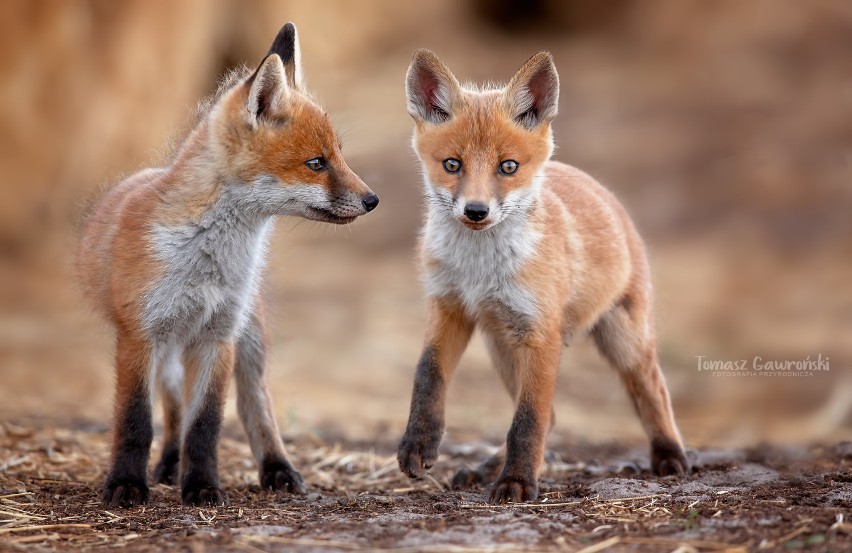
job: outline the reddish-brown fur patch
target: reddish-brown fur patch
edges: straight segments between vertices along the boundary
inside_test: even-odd
[[[243,182],[250,182],[259,175],[274,175],[284,182],[297,183],[301,182],[317,184],[333,191],[337,188],[347,189],[359,195],[367,194],[371,191],[348,166],[343,158],[340,139],[335,133],[329,116],[305,94],[297,90],[291,90],[286,104],[276,118],[280,122],[262,126],[256,131],[244,126],[235,126],[233,122],[244,114],[247,88],[228,98],[222,108],[228,115],[213,127],[213,132],[226,152],[227,166],[222,168],[225,174]],[[317,157],[325,157],[331,170],[317,173],[308,168],[304,161]]]
[[[415,133],[415,149],[420,156],[430,181],[436,186],[447,190],[455,197],[462,195],[469,201],[489,201],[493,196],[501,200],[513,190],[527,183],[532,179],[537,168],[549,157],[551,149],[550,128],[545,126],[535,132],[526,131],[511,121],[510,115],[500,101],[500,97],[493,93],[480,95],[471,93],[462,95],[460,111],[447,123],[437,126],[418,121]],[[519,163],[518,171],[510,176],[501,175],[497,170],[501,162],[510,159]],[[463,161],[462,170],[458,173],[448,173],[441,164],[446,158],[455,158]]]

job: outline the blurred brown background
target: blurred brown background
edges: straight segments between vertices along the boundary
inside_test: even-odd
[[[111,332],[82,301],[69,269],[79,212],[97,191],[140,167],[157,163],[168,146],[186,133],[195,102],[211,92],[226,67],[259,61],[281,24],[292,19],[300,29],[306,78],[341,130],[349,163],[383,199],[377,211],[346,229],[282,219],[272,246],[267,282],[274,341],[270,377],[283,430],[396,440],[405,424],[413,372],[423,335],[425,310],[412,256],[421,216],[419,172],[408,144],[411,122],[405,110],[403,78],[412,50],[424,46],[435,50],[463,80],[507,80],[530,55],[543,48],[553,52],[562,81],[556,157],[591,172],[620,196],[649,243],[656,288],[661,355],[684,436],[691,445],[736,445],[767,441],[801,443],[848,438],[852,422],[852,106],[852,4],[845,1],[487,1],[263,1],[213,0],[92,2],[5,0],[0,8],[0,418],[109,422],[112,397]],[[579,439],[640,441],[641,432],[617,379],[585,341],[565,353],[557,398],[558,433]],[[449,402],[448,429],[457,438],[501,439],[513,412],[478,339],[460,365]],[[696,355],[722,360],[815,358],[819,353],[830,358],[830,371],[808,377],[717,377],[697,371]]]

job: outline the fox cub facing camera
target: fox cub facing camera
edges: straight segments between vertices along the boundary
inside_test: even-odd
[[[550,159],[553,149],[551,122],[557,113],[559,79],[549,52],[533,55],[503,89],[461,86],[449,69],[429,50],[416,51],[406,77],[408,110],[415,122],[413,146],[423,168],[427,214],[420,245],[421,268],[430,307],[425,347],[417,367],[409,421],[397,455],[400,468],[411,477],[420,476],[435,463],[444,427],[444,408],[447,385],[475,327],[482,330],[498,373],[517,406],[504,448],[474,470],[462,469],[451,481],[456,489],[493,482],[489,501],[497,503],[534,500],[538,495],[538,477],[543,461],[546,437],[554,422],[552,405],[561,348],[575,336],[589,331],[602,355],[618,370],[651,443],[652,471],[661,475],[687,472],[688,466],[658,359],[651,307],[651,287],[644,245],[625,210],[611,193],[582,171]]]
[[[348,223],[376,207],[379,199],[346,164],[329,118],[302,87],[299,48],[295,27],[289,23],[282,28],[265,58],[254,72],[236,71],[223,85],[168,167],[142,170],[105,193],[86,223],[77,258],[78,272],[88,294],[115,327],[117,335],[115,367],[117,378],[112,459],[102,495],[107,506],[131,506],[148,501],[147,468],[152,437],[151,409],[155,389],[160,389],[164,407],[164,450],[155,471],[156,482],[180,482],[183,504],[220,504],[223,500],[218,477],[216,451],[226,389],[232,372],[236,377],[239,413],[259,468],[261,487],[303,494],[304,481],[288,460],[278,430],[265,380],[265,329],[259,285],[274,215],[289,215],[338,224]]]

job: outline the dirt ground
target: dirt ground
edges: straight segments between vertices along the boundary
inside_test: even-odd
[[[393,442],[386,436],[359,443],[305,434],[289,439],[292,457],[309,484],[308,496],[281,496],[258,489],[255,469],[240,429],[227,428],[221,448],[221,472],[229,503],[219,508],[182,508],[176,487],[154,486],[150,505],[128,510],[105,510],[98,499],[108,448],[108,429],[102,425],[70,421],[28,421],[0,426],[0,549],[12,551],[53,550],[212,551],[562,551],[848,551],[852,544],[852,524],[843,517],[852,509],[852,442],[821,447],[780,449],[766,446],[740,450],[690,450],[695,472],[685,477],[652,477],[643,448],[566,442],[553,443],[542,479],[540,500],[529,504],[494,506],[484,503],[485,491],[450,492],[446,485],[453,471],[488,454],[494,448],[484,443],[445,444],[432,477],[411,482],[397,471]]]

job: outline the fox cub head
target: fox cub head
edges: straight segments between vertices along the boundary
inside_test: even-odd
[[[301,76],[300,50],[295,26],[288,22],[279,32],[268,53],[254,73],[226,92],[213,108],[209,116],[212,146],[216,152],[215,158],[223,161],[218,169],[228,181],[242,186],[246,201],[258,211],[267,214],[294,215],[321,221],[340,224],[347,223],[375,208],[380,200],[348,166],[341,153],[341,143],[332,127],[329,117],[304,89]]]
[[[432,210],[440,210],[474,230],[487,229],[531,205],[537,196],[541,181],[542,167],[554,150],[550,123],[557,113],[559,86],[558,76],[550,54],[542,51],[529,59],[503,89],[481,89],[460,85],[450,70],[430,50],[416,50],[406,77],[407,107],[416,124],[413,139],[413,146],[423,166],[426,184],[426,194]]]

